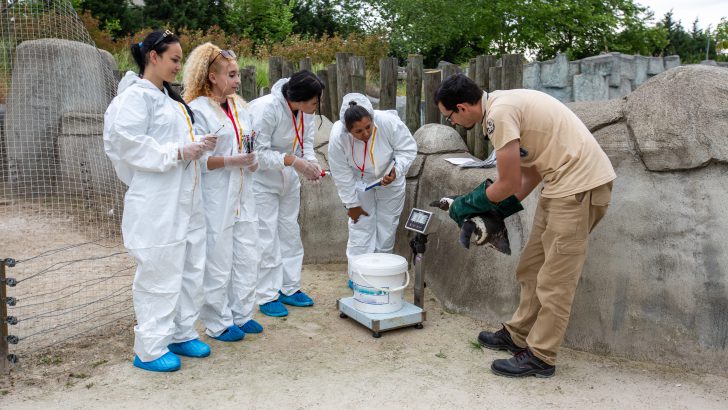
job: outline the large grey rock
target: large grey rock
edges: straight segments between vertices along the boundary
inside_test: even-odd
[[[610,75],[610,86],[615,87],[623,87],[625,79],[631,83],[635,76],[635,57],[633,56],[620,53],[611,53],[615,60],[612,71]]]
[[[328,144],[330,136],[331,131],[333,124],[327,117],[323,116],[316,115],[314,122],[315,129],[314,140],[314,146],[318,148],[326,144]]]
[[[312,184],[301,178],[301,202],[299,214],[299,223],[301,230],[301,238],[304,245],[304,263],[339,263],[346,262],[346,245],[348,237],[347,213],[338,195],[333,179],[327,176],[318,184]],[[317,158],[322,168],[329,169],[328,162],[324,154],[328,149],[328,145],[323,145],[316,150]],[[259,208],[258,212],[266,212]]]
[[[691,65],[675,68],[651,79],[627,97],[626,111],[629,126],[633,131],[638,149],[647,168],[654,171],[689,169],[703,166],[713,160],[728,161],[728,71],[721,68],[701,65]]]
[[[620,86],[616,87],[609,87],[609,99],[615,99],[624,97],[628,95],[632,91],[631,84],[631,80],[627,78],[622,78]]]
[[[573,88],[570,86],[562,88],[543,88],[539,90],[550,95],[555,98],[564,103],[567,103],[573,101]]]
[[[86,221],[98,221],[111,219],[116,221],[120,218],[123,205],[123,197],[127,187],[117,177],[110,161],[104,152],[102,135],[104,116],[99,113],[84,113],[71,112],[63,114],[61,121],[61,132],[58,138],[59,177],[57,183],[67,201],[73,201],[85,210]]]
[[[649,57],[648,61],[648,65],[647,74],[653,76],[661,73],[665,71],[664,60],[662,57]]]
[[[532,62],[534,63],[525,64],[523,67],[523,88],[540,90],[542,86],[540,77],[541,75],[540,62]]]
[[[454,128],[448,126],[437,124],[426,124],[415,132],[413,136],[417,144],[419,153],[424,154],[429,154],[453,152],[468,152],[467,146],[463,140]]]
[[[678,67],[681,65],[681,61],[679,55],[673,55],[669,56],[665,56],[664,59],[664,64],[665,70],[667,70]]]
[[[624,100],[618,99],[614,100],[593,102],[573,102],[566,105],[579,117],[589,130],[593,132],[598,129],[614,123],[623,120],[624,116]]]
[[[574,76],[574,88],[573,92],[574,96],[574,101],[598,101],[607,100],[609,96],[609,89],[608,82],[605,76],[601,74],[592,74],[585,73]]]
[[[634,69],[635,67],[634,77],[632,81],[632,89],[634,90],[648,79],[648,73],[647,75],[648,67],[648,58],[643,56],[634,56]]]
[[[615,60],[613,56],[608,54],[602,54],[602,55],[585,58],[580,61],[581,74],[590,74],[594,75],[607,76],[611,74]]]
[[[541,82],[544,87],[562,88],[567,86],[569,83],[569,63],[566,55],[560,53],[555,59],[541,63]]]
[[[100,51],[88,44],[58,39],[43,39],[23,42],[15,48],[14,67],[8,100],[6,127],[7,135],[6,140],[11,187],[16,194],[38,195],[54,192],[58,173],[58,160],[55,148],[61,129],[61,118],[66,112],[103,113],[115,93],[116,83],[112,73],[115,68],[106,52]]]

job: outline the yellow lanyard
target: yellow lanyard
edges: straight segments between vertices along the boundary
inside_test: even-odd
[[[182,103],[178,102],[178,104],[180,107],[187,122],[189,130],[189,134],[192,142],[194,142],[195,141],[192,123],[187,111],[185,107]],[[193,189],[193,193],[198,181],[197,180],[197,162],[196,160],[192,162],[194,162],[195,170],[195,177]]]

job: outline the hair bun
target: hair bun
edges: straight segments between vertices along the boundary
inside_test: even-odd
[[[348,104],[350,107],[357,106],[357,102],[355,101],[350,101]]]

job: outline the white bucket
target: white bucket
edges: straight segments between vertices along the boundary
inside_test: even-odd
[[[368,313],[389,313],[398,311],[403,307],[404,291],[410,280],[407,260],[399,255],[384,253],[371,253],[356,256],[352,262],[352,277],[354,296],[354,306],[356,310]]]

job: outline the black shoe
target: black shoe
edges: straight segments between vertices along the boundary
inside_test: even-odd
[[[552,377],[555,373],[555,366],[547,364],[533,354],[527,347],[526,349],[509,359],[497,359],[492,362],[491,369],[495,374],[508,377],[521,377],[533,375],[539,378],[547,378]]]
[[[490,332],[484,331],[479,333],[478,340],[481,345],[487,348],[495,350],[506,350],[514,354],[516,354],[526,349],[518,346],[514,343],[507,329],[503,326],[501,330],[494,332]]]

